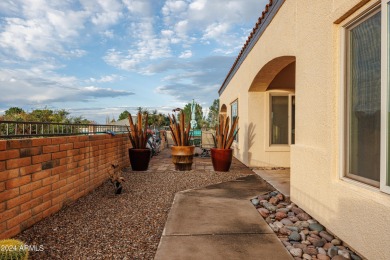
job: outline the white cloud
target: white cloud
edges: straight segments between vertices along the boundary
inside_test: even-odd
[[[202,71],[186,72],[185,71],[177,74],[172,74],[163,78],[163,81],[174,82],[178,82],[182,83],[189,79],[191,79],[205,75],[206,73]]]
[[[114,34],[113,30],[107,30],[103,32],[100,34],[107,38],[112,39],[114,38]]]
[[[257,18],[260,14],[268,0],[246,0],[244,4],[242,0],[195,0],[190,2],[186,5],[182,5],[181,8],[173,8],[175,1],[167,1],[163,8],[164,21],[169,28],[174,28],[176,36],[174,43],[179,43],[194,44],[189,40],[191,34],[196,34],[200,33],[203,35],[202,40],[202,44],[210,44],[210,41],[226,49],[231,49],[225,52],[232,53],[237,46],[242,46],[243,42],[242,37],[247,37],[247,32],[243,32],[239,33],[241,26],[249,22],[255,23]],[[252,7],[258,5],[258,9]]]
[[[92,78],[88,79],[87,82],[95,83],[105,83],[118,81],[123,79],[123,77],[115,74],[110,74],[112,75],[106,75],[99,78],[100,79]]]
[[[44,1],[16,1],[12,7],[16,4],[22,12],[13,16],[3,18],[3,25],[0,30],[0,40],[1,52],[5,57],[10,56],[26,60],[47,60],[46,55],[51,54],[62,56],[76,56],[80,56],[80,50],[75,50],[73,40],[80,35],[80,30],[84,30],[84,22],[87,16],[84,11],[74,11],[64,4],[59,11],[55,8],[58,6],[52,6]],[[10,8],[9,12],[13,12]]]
[[[224,36],[229,30],[230,29],[230,25],[227,23],[213,23],[206,28],[203,38],[206,39],[212,39],[217,40]]]
[[[110,49],[103,58],[107,64],[108,64],[112,66],[117,67],[123,70],[129,70],[127,71],[135,70],[137,65],[141,62],[141,61],[136,58],[138,57],[132,57],[129,55],[123,55],[123,53],[114,49]]]
[[[177,0],[167,0],[162,8],[162,14],[166,16],[170,16],[172,14],[183,12],[185,11],[188,5],[187,4],[185,1]]]
[[[104,76],[99,79],[98,82],[103,82],[101,83],[110,82],[115,82],[115,81],[123,79],[124,78],[118,75],[106,75],[108,76]]]
[[[52,73],[49,75],[46,73],[39,73],[39,70],[34,72],[26,70],[22,70],[0,69],[0,89],[2,89],[2,94],[0,97],[0,103],[9,105],[10,106],[18,106],[21,104],[46,104],[52,102],[83,102],[92,100],[103,97],[112,97],[127,96],[133,94],[133,93],[127,91],[108,88],[100,88],[92,85],[88,86],[84,86],[78,85],[78,79],[74,77],[65,77]]]
[[[193,99],[198,100],[202,100],[207,103],[211,103],[214,99],[218,98],[217,95],[217,91],[219,87],[219,84],[209,84],[201,86],[189,84],[177,84],[172,85],[168,85],[160,86],[155,89],[156,93],[165,95],[169,95],[173,96],[176,100],[181,100],[185,102],[183,103],[189,102]]]
[[[180,58],[182,58],[187,59],[192,57],[192,52],[191,50],[187,50],[183,52],[182,52],[179,57]]]
[[[53,104],[50,102],[84,102],[106,97],[127,97],[131,92],[100,87],[119,80],[128,85],[143,80],[142,75],[156,75],[147,79],[154,84],[144,88],[150,88],[160,84],[165,84],[158,88],[158,92],[172,97],[169,104],[185,103],[191,95],[208,100],[216,95],[216,90],[221,83],[248,34],[248,21],[253,26],[267,0],[165,0],[161,1],[145,0],[72,0],[58,1],[36,0],[5,0],[0,2],[0,87],[2,91],[0,98],[1,105],[34,104]],[[137,80],[127,82],[115,73],[115,69],[130,71],[128,79],[133,76]],[[194,60],[195,50],[198,58],[218,53],[223,55],[208,59]],[[104,74],[82,74],[91,72]],[[132,71],[141,75],[131,75]],[[191,89],[187,95],[185,89]]]
[[[249,11],[250,14],[260,14],[262,6],[257,0],[249,0],[252,4],[243,4],[238,0],[215,0],[211,1],[203,0],[186,1],[180,0],[166,0],[161,9],[162,19],[165,23],[161,26],[159,18],[151,14],[151,1],[129,0],[122,1],[126,7],[132,14],[129,18],[130,22],[129,33],[130,35],[128,48],[119,48],[108,50],[103,58],[106,63],[117,68],[129,71],[134,71],[144,74],[148,74],[152,73],[148,69],[149,64],[155,60],[172,57],[172,48],[181,48],[179,58],[191,58],[193,53],[188,51],[194,44],[199,43],[213,45],[216,53],[230,54],[237,51],[243,44],[242,38],[247,36],[247,32],[240,32],[236,25],[244,24]],[[260,10],[253,10],[253,3],[258,4]],[[192,35],[203,35],[197,38]]]
[[[224,22],[231,23],[242,23],[250,21],[254,18],[253,17],[260,16],[267,0],[258,1],[260,0],[246,0],[244,4],[242,0],[214,0],[210,1],[202,0],[196,0],[190,4],[190,8],[188,10],[188,19],[192,21],[197,21],[198,23],[193,26],[200,26],[198,25],[206,26],[215,22],[224,23]],[[258,9],[252,7],[254,6],[258,6]]]
[[[17,5],[16,1],[0,1],[0,9],[2,12],[3,13],[7,15],[14,15],[20,13],[20,10],[18,4]]]
[[[77,12],[70,10],[63,11],[57,10],[47,10],[46,17],[46,21],[51,25],[53,29],[53,33],[61,39],[66,40],[65,39],[79,36],[79,31],[84,28],[84,22],[86,18],[86,13],[82,12]]]
[[[88,14],[89,19],[94,25],[105,28],[112,25],[116,24],[123,15],[122,11],[123,7],[121,1],[113,0],[100,0],[94,1],[84,0],[80,0],[80,2]]]
[[[204,10],[207,2],[207,0],[195,0],[195,1],[191,3],[189,7],[191,11],[192,10],[200,11]]]
[[[143,39],[139,39],[137,43],[133,44],[132,48],[127,50],[126,53],[121,52],[114,49],[108,50],[106,54],[103,58],[107,64],[124,70],[131,71],[137,71],[142,73],[146,73],[140,65],[146,62],[157,59],[171,57],[171,50],[169,44],[169,40],[163,39],[158,38],[153,35],[145,35]]]
[[[210,57],[191,62],[184,62],[182,61],[177,63],[168,61],[163,63],[161,67],[154,66],[154,69],[163,72],[171,70],[175,72],[168,76],[164,77],[164,85],[159,86],[154,90],[159,94],[170,95],[174,97],[176,101],[181,101],[188,102],[193,99],[197,100],[201,100],[209,105],[217,96],[217,92],[223,79],[231,65],[235,57],[215,56]]]
[[[163,30],[162,29],[161,34],[166,37],[170,37],[175,33],[171,30]]]
[[[142,69],[142,64],[150,62],[157,59],[166,58],[171,56],[171,41],[170,37],[173,33],[169,30],[162,30],[159,36],[154,30],[154,20],[151,18],[140,18],[138,21],[131,24],[133,42],[130,44],[128,49],[123,51],[114,49],[108,50],[103,58],[106,63],[114,67],[129,71],[137,71],[141,73],[148,73]]]
[[[180,38],[186,38],[187,33],[188,29],[188,24],[190,23],[186,20],[181,20],[183,21],[179,21],[174,27],[175,31]]]
[[[134,14],[143,15],[147,15],[148,17],[151,13],[151,9],[149,1],[145,0],[123,0],[123,2],[129,11],[130,12]]]

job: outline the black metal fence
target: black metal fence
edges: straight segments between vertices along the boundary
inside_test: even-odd
[[[27,137],[53,136],[74,135],[84,135],[99,134],[106,133],[113,134],[127,133],[128,131],[127,126],[115,125],[108,125],[86,124],[77,124],[55,123],[31,122],[7,121],[0,121],[0,139],[14,138]]]

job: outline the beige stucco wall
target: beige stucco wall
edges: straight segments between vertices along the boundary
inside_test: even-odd
[[[344,87],[341,83],[341,26],[333,23],[360,2],[359,0],[323,1],[286,1],[220,97],[220,104],[226,104],[230,115],[230,103],[238,98],[239,102],[240,134],[235,155],[247,165],[269,164],[282,166],[291,165],[291,199],[361,254],[370,259],[386,259],[390,254],[390,195],[381,192],[377,189],[342,177],[340,156],[343,135],[341,125],[342,106],[341,93]],[[261,68],[271,60],[281,56],[296,56],[296,144],[291,147],[291,156],[286,152],[268,152],[264,149],[265,135],[264,129],[266,92],[248,92],[249,87]],[[376,2],[370,1],[346,19],[351,19]]]
[[[228,115],[231,114],[230,105],[234,100],[238,99],[239,123],[239,142],[233,145],[235,150],[234,155],[243,162],[250,166],[273,166],[290,167],[290,147],[272,151],[267,150],[268,140],[265,121],[267,117],[266,110],[267,105],[265,101],[266,95],[264,92],[248,92],[252,82],[262,67],[274,58],[282,56],[295,56],[296,47],[295,32],[295,24],[291,21],[295,21],[295,12],[286,10],[283,7],[277,14],[287,18],[281,20],[276,23],[271,23],[242,65],[220,97],[220,105],[226,104],[228,109]],[[270,45],[262,43],[273,42],[278,43],[278,48],[274,48],[270,49]],[[255,133],[250,139],[247,134],[250,129],[254,129]]]

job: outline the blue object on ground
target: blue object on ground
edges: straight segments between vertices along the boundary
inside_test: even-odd
[[[109,130],[105,131],[112,136],[115,136],[116,135],[115,132]]]

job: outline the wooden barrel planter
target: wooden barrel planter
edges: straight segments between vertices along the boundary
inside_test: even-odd
[[[232,160],[233,150],[231,149],[225,149],[211,148],[211,157],[214,170],[217,171],[225,172],[229,171],[231,164]]]
[[[193,157],[195,146],[173,146],[171,147],[172,161],[175,166],[175,170],[180,171],[187,171],[191,170],[193,161]]]
[[[133,171],[147,171],[151,156],[151,150],[149,149],[135,149],[131,148],[130,147],[129,152],[130,163]]]

